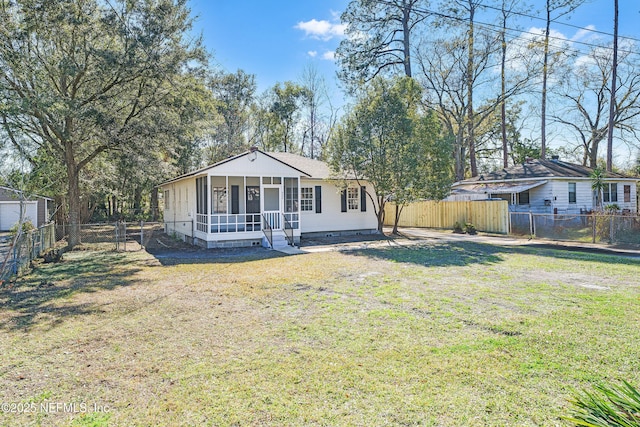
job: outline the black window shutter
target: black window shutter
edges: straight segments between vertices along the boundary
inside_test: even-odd
[[[361,206],[361,210],[362,212],[366,212],[366,188],[365,186],[361,186],[360,197]]]
[[[239,186],[237,185],[232,185],[231,188],[231,205],[232,214],[239,214]]]
[[[346,190],[342,190],[341,193],[341,212],[347,212],[347,194]]]
[[[322,212],[321,203],[322,199],[321,192],[321,186],[315,186],[315,211],[316,213],[320,213]]]

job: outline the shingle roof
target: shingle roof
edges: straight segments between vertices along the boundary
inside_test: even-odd
[[[479,181],[500,181],[518,179],[528,179],[537,178],[541,179],[548,178],[589,178],[593,171],[593,169],[585,166],[568,163],[557,160],[544,160],[536,159],[528,162],[493,172],[481,174],[479,176],[462,181],[460,183],[469,183]],[[613,172],[606,172],[607,178],[632,178],[628,176]]]
[[[266,154],[286,164],[304,172],[312,178],[317,179],[326,179],[330,178],[331,172],[327,163],[295,154],[286,152],[267,152]]]

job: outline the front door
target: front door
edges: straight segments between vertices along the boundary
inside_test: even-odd
[[[281,212],[280,206],[281,202],[280,193],[280,186],[263,186],[264,195],[263,199],[264,203],[263,213],[272,229],[277,230],[281,229],[280,211]]]

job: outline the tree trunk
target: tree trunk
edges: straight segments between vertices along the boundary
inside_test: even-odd
[[[394,224],[392,232],[392,234],[397,235],[398,233],[398,226],[399,220],[402,210],[404,206],[399,206],[397,203],[395,206],[395,213]]]
[[[375,213],[377,214],[378,226],[378,232],[382,234],[383,232],[385,213],[385,205],[386,203],[382,197],[378,197],[378,206],[379,204],[378,211]]]
[[[474,177],[478,175],[476,157],[474,127],[473,91],[474,57],[474,20],[475,6],[470,0],[469,5],[469,11],[470,15],[469,20],[468,45],[467,79],[467,109],[467,120],[468,142],[470,162],[471,176]]]
[[[405,4],[403,7],[403,18],[402,22],[403,32],[403,39],[404,69],[406,77],[412,77],[411,61],[410,48],[410,7]]]
[[[617,82],[618,50],[618,0],[614,0],[614,29],[613,52],[612,77],[611,84],[610,104],[609,113],[608,129],[607,148],[606,169],[607,173],[612,171],[613,163],[612,159],[613,143],[613,135],[616,105],[616,86]]]
[[[68,247],[71,249],[81,243],[80,229],[81,207],[79,180],[79,175],[73,151],[73,146],[68,141],[65,145],[65,155],[67,171],[68,187],[68,203],[69,207],[68,218],[69,223],[68,240]]]
[[[508,168],[508,148],[506,118],[506,50],[507,52],[506,33],[507,15],[503,5],[503,17],[501,37],[501,94],[502,98],[501,103],[501,134],[502,140],[503,162],[503,167]]]
[[[157,222],[159,218],[158,193],[158,188],[154,186],[151,191],[150,203],[151,205],[151,219],[153,222]]]
[[[140,186],[136,186],[134,190],[134,197],[133,206],[134,216],[141,215],[142,213],[142,189]]]

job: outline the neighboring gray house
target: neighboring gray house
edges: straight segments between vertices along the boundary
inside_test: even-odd
[[[552,160],[530,160],[521,164],[454,183],[448,200],[464,200],[503,199],[508,201],[510,212],[523,212],[569,214],[578,214],[592,210],[596,205],[596,194],[592,189],[591,168],[561,161],[555,156]],[[623,213],[638,213],[637,183],[639,179],[612,172],[605,175],[604,205],[617,203]]]
[[[14,189],[0,186],[0,231],[7,231],[20,220],[20,215],[21,191]],[[53,200],[49,198],[38,196],[26,197],[23,201],[24,219],[29,220],[37,227],[41,226],[47,223],[53,211]]]

